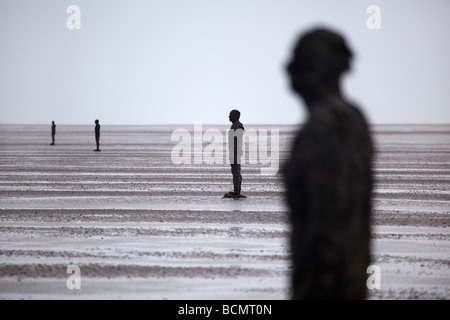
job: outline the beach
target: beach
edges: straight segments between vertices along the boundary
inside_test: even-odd
[[[242,192],[247,199],[222,199],[223,195],[232,189],[232,176],[225,155],[209,164],[211,140],[204,138],[196,146],[194,125],[138,126],[101,125],[100,152],[95,152],[94,125],[56,125],[56,144],[51,146],[50,125],[0,125],[0,299],[173,299],[275,300],[290,299],[289,282],[290,271],[288,210],[285,203],[281,173],[265,174],[262,168],[274,167],[270,157],[252,159],[250,153],[242,165]],[[375,145],[372,227],[372,264],[380,269],[379,288],[368,289],[368,299],[450,299],[450,125],[373,125],[371,129]],[[279,167],[287,157],[297,126],[283,125],[246,125],[246,130],[253,129],[259,144],[267,129],[268,136],[279,135]],[[175,163],[180,154],[173,151],[180,142],[173,132],[191,132],[190,163]],[[227,126],[203,124],[202,133],[222,133],[225,140]],[[72,282],[71,266],[78,266],[77,281]]]

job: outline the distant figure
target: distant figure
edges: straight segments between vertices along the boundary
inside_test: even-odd
[[[96,146],[97,146],[96,150],[93,151],[102,151],[99,149],[100,143],[100,127],[99,120],[95,120],[95,132]]]
[[[241,186],[242,182],[241,169],[241,157],[243,152],[242,148],[243,138],[243,133],[244,129],[243,124],[239,121],[240,117],[240,112],[237,110],[232,110],[229,115],[229,119],[232,125],[228,134],[229,144],[229,158],[231,166],[231,170],[233,178],[233,184],[234,190],[225,194],[223,198],[232,198],[236,199],[243,198],[247,198],[241,194]]]
[[[339,80],[342,73],[348,70],[352,54],[341,36],[331,31],[319,29],[308,33],[301,37],[295,48],[292,59],[287,68],[293,90],[302,97],[309,112],[309,119],[297,134],[289,159],[283,168],[287,202],[290,209],[290,220],[292,228],[291,243],[293,270],[291,286],[293,299],[365,299],[367,292],[366,282],[369,276],[366,272],[370,261],[370,228],[372,173],[371,165],[373,152],[371,139],[367,123],[362,113],[341,95]]]
[[[49,145],[55,145],[55,140],[56,126],[54,121],[52,121],[51,130],[52,139],[52,143]]]

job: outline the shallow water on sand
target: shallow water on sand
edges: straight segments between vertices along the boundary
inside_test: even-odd
[[[95,146],[92,126],[58,126],[55,146],[50,146],[50,126],[24,126],[2,125],[0,133],[0,299],[285,299],[289,297],[288,283],[290,266],[288,242],[289,228],[281,178],[277,175],[262,175],[260,169],[268,164],[243,164],[243,192],[248,199],[222,199],[223,194],[231,190],[231,174],[228,164],[174,164],[170,153],[177,143],[171,140],[173,130],[183,127],[192,130],[194,126],[102,126],[101,152],[92,152]],[[450,299],[450,125],[385,125],[372,127],[376,146],[372,263],[381,269],[381,288],[369,290],[369,299]],[[296,127],[271,125],[269,129],[280,129],[280,165],[286,157]],[[68,265],[78,264],[82,274],[80,290],[69,290],[66,285]],[[255,126],[256,133],[265,126]]]

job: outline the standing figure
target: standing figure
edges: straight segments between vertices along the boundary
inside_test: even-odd
[[[236,199],[241,198],[247,198],[241,194],[241,186],[242,182],[241,169],[241,157],[243,152],[242,148],[244,127],[242,123],[239,121],[240,117],[240,112],[237,110],[232,110],[229,115],[229,119],[232,125],[228,133],[229,149],[229,158],[231,166],[231,170],[233,178],[233,182],[234,190],[225,194],[223,198],[232,198]]]
[[[95,132],[96,146],[97,146],[96,150],[93,151],[102,151],[99,149],[100,143],[100,127],[99,120],[95,120]]]
[[[291,243],[293,270],[291,285],[293,299],[365,299],[367,292],[367,269],[370,263],[370,227],[373,148],[368,126],[363,114],[342,95],[340,88],[340,77],[349,67],[352,53],[341,36],[329,30],[320,29],[309,32],[300,38],[287,69],[293,90],[302,97],[310,117],[296,136],[289,159],[283,169],[287,203],[290,209]]]
[[[55,145],[55,140],[56,126],[54,121],[52,121],[51,129],[52,143],[49,145]]]

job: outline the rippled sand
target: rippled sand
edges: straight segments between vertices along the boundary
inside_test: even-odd
[[[231,174],[228,164],[173,164],[170,153],[178,141],[171,141],[171,133],[180,126],[102,126],[101,152],[93,152],[95,145],[93,126],[57,126],[56,146],[50,146],[50,126],[3,126],[0,133],[0,298],[11,299],[288,299],[289,263],[289,228],[280,175],[261,175],[261,164],[243,164],[243,193],[249,198],[237,200],[222,199],[223,194],[231,190]],[[381,288],[370,290],[370,299],[450,299],[450,125],[373,126],[377,152],[375,163],[376,185],[374,195],[372,264],[379,266],[381,271]],[[280,129],[280,159],[284,159],[296,127],[272,125],[267,129]],[[81,273],[81,289],[67,289],[68,265],[79,265]],[[259,132],[264,126],[246,126]],[[216,127],[224,132],[227,127]]]

